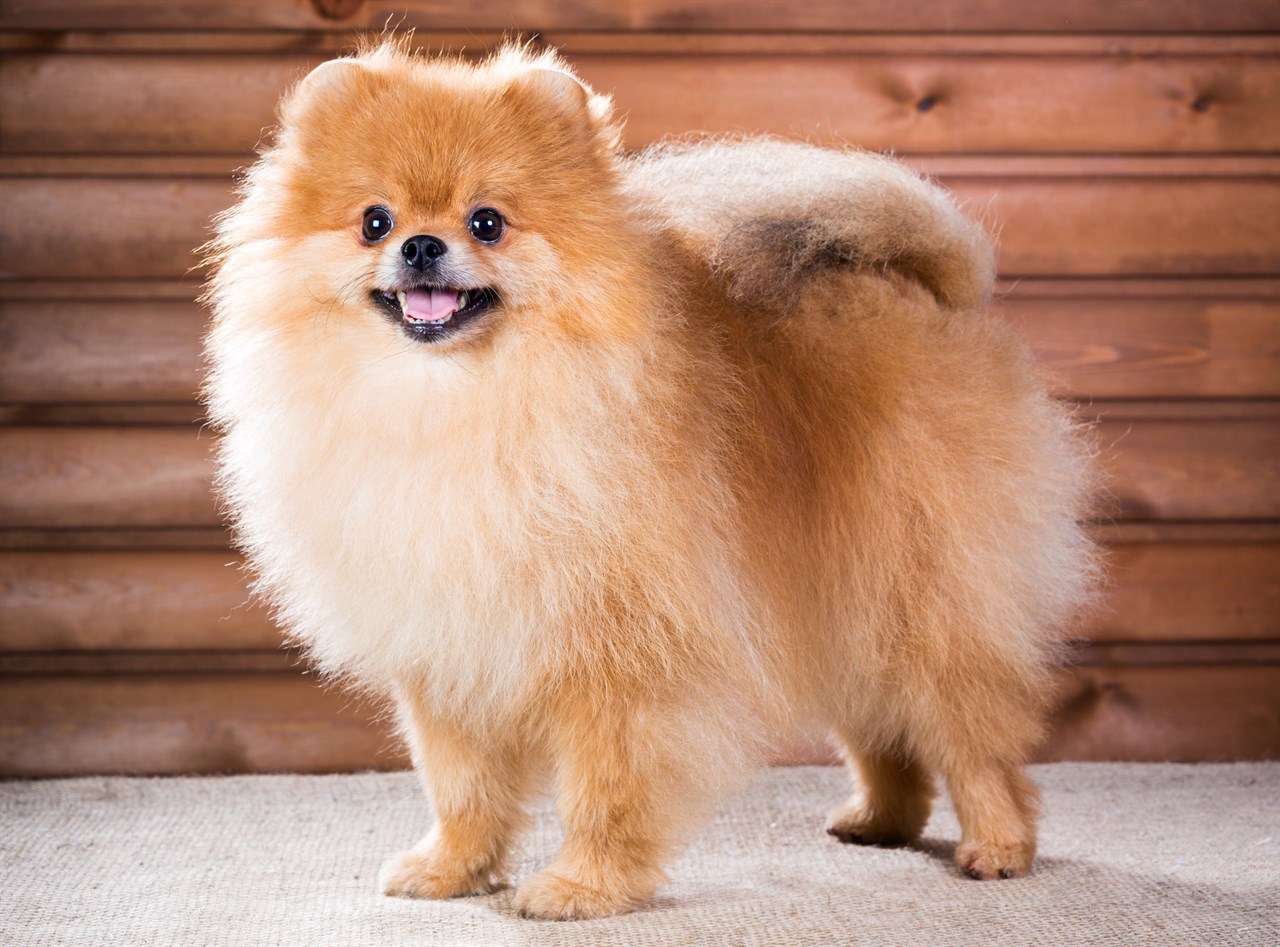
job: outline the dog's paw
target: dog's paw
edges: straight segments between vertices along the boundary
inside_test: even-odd
[[[383,864],[379,876],[379,885],[383,894],[388,896],[430,899],[446,899],[456,897],[491,893],[496,888],[488,872],[476,872],[433,851],[409,850],[392,857]]]
[[[895,847],[906,845],[917,839],[923,827],[922,820],[907,817],[905,812],[896,817],[872,811],[859,802],[852,802],[834,809],[829,815],[826,826],[827,833],[845,844],[869,845]]]
[[[519,886],[515,899],[516,908],[521,917],[548,920],[578,920],[604,917],[629,912],[644,898],[628,898],[618,895],[610,895],[560,876],[549,871],[544,871],[529,878]]]
[[[1022,843],[999,844],[967,842],[960,844],[956,852],[956,862],[962,874],[977,880],[1009,879],[1024,876],[1030,871],[1034,855],[1034,844]]]

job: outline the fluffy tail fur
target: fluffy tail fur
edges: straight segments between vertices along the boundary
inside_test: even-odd
[[[982,227],[962,215],[945,192],[889,158],[858,150],[835,151],[766,138],[749,138],[667,143],[654,146],[633,160],[627,184],[633,197],[665,219],[724,278],[730,295],[741,303],[779,315],[787,313],[803,291],[805,281],[826,267],[891,268],[925,285],[944,307],[960,310],[981,308],[989,299],[994,273],[994,250]]]

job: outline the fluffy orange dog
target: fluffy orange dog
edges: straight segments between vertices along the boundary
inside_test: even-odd
[[[437,817],[430,836],[383,868],[385,893],[441,899],[491,890],[530,797],[552,775],[567,838],[552,864],[518,886],[520,912],[539,918],[589,918],[633,909],[654,894],[673,849],[784,727],[818,724],[838,738],[858,776],[859,792],[830,816],[829,831],[844,841],[897,845],[919,835],[930,812],[933,773],[945,775],[964,830],[956,860],[974,878],[1020,876],[1034,859],[1036,792],[1020,768],[1041,733],[1053,643],[1090,588],[1094,553],[1078,526],[1090,482],[1086,457],[1068,414],[1048,397],[1023,346],[983,313],[993,274],[989,242],[937,189],[886,158],[765,140],[713,141],[623,155],[609,100],[586,89],[559,58],[508,48],[483,65],[413,56],[394,43],[319,67],[285,98],[278,138],[253,169],[215,244],[208,401],[222,431],[221,486],[242,543],[283,623],[328,671],[394,699]]]

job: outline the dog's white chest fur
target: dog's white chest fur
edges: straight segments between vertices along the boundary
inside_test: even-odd
[[[474,429],[469,437],[428,415],[454,408],[447,400],[407,396],[406,382],[392,374],[383,381],[352,380],[325,398],[313,383],[298,389],[279,377],[240,389],[241,419],[223,442],[222,469],[240,518],[240,531],[290,635],[310,649],[322,665],[380,689],[408,676],[424,679],[443,699],[500,701],[517,694],[531,667],[536,667],[544,616],[530,613],[529,583],[538,584],[535,550],[510,541],[522,531],[510,518],[526,505],[496,464],[494,439]]]

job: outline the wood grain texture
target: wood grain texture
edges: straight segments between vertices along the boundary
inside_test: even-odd
[[[1101,463],[1107,478],[1105,484],[1115,499],[1102,510],[1114,509],[1118,519],[1189,520],[1274,519],[1280,517],[1280,403],[1192,403],[1115,405],[1102,410],[1096,430]]]
[[[118,550],[0,551],[0,652],[82,652],[91,668],[95,651],[217,651],[278,648],[283,640],[261,607],[249,605],[247,580],[230,551]],[[1280,639],[1280,542],[1155,542],[1113,544],[1108,553],[1109,587],[1106,596],[1080,637],[1093,643],[1156,642],[1268,641]]]
[[[0,0],[0,406],[0,774],[331,771],[408,765],[378,708],[316,685],[260,608],[251,606],[209,491],[211,435],[199,433],[199,254],[213,215],[231,203],[231,175],[269,135],[279,94],[311,66],[349,49],[356,29],[378,31],[393,13],[419,48],[481,54],[514,30],[538,46],[557,47],[627,115],[626,144],[635,148],[672,133],[761,131],[893,151],[945,185],[999,236],[1002,279],[995,311],[1023,332],[1062,396],[1075,399],[1094,428],[1110,497],[1092,531],[1109,547],[1110,586],[1059,681],[1060,701],[1045,759],[1280,759],[1280,120],[1280,4],[1250,0],[486,0],[269,0]],[[787,759],[830,760],[812,744]]]
[[[1077,285],[1052,294],[1022,288],[995,309],[1020,330],[1053,376],[1057,395],[1078,398],[1280,397],[1280,297],[1234,298],[1172,282],[1145,297],[1109,285]],[[207,314],[190,300],[28,300],[0,300],[0,403],[33,405],[189,402],[200,380],[200,340]]]
[[[999,235],[999,267],[1006,276],[1270,276],[1280,270],[1280,183],[1270,178],[1190,177],[1176,180],[1118,177],[1016,177],[1004,179],[969,176],[942,179],[969,211]],[[232,203],[230,182],[208,179],[50,178],[0,180],[0,202],[10,210],[0,220],[0,279],[75,280],[183,278],[199,260],[194,250],[209,238],[211,217]],[[26,225],[32,218],[42,221],[38,229]]]
[[[0,301],[0,402],[15,403],[189,401],[194,398],[201,369],[201,338],[207,317],[195,303],[42,300],[21,302]]]
[[[1191,761],[1280,759],[1280,665],[1273,663],[1252,664],[1084,667],[1063,678],[1058,707],[1052,719],[1052,736],[1038,756],[1041,761],[1074,760]]]
[[[247,582],[234,557],[226,552],[181,551],[0,552],[0,651],[94,651],[276,648],[282,639],[262,607],[250,605]]]
[[[847,143],[876,150],[893,149],[899,152],[1244,152],[1273,150],[1272,135],[1247,126],[1264,119],[1271,87],[1280,84],[1280,60],[1268,57],[1207,57],[899,56],[835,55],[639,56],[620,53],[606,56],[576,54],[572,61],[592,87],[609,92],[627,119],[625,141],[636,148],[665,136],[692,132],[768,132],[826,143]]]
[[[1089,287],[1081,287],[1079,295],[1019,296],[1006,299],[995,309],[1027,337],[1038,359],[1052,372],[1057,394],[1080,398],[1111,398],[1280,397],[1280,298],[1239,299],[1198,297],[1193,287],[1184,288],[1182,298],[1091,295]]]
[[[309,674],[304,654],[293,648],[269,649],[177,650],[151,651],[147,650],[79,651],[0,651],[0,675],[92,676],[202,674],[250,673]]]
[[[6,152],[176,152],[249,154],[275,120],[275,104],[284,91],[328,56],[193,56],[138,54],[125,56],[14,54],[0,60],[0,131]]]
[[[0,775],[45,777],[105,773],[331,772],[406,767],[408,761],[386,721],[375,718],[376,708],[334,689],[323,689],[301,673],[228,673],[216,674],[30,675],[0,678]],[[1277,759],[1280,749],[1280,665],[1265,663],[1074,668],[1060,675],[1058,705],[1051,738],[1038,754],[1040,760],[1226,760]],[[826,761],[830,754],[813,744],[802,757],[788,751],[786,762]]]
[[[210,492],[212,469],[209,453],[213,438],[192,428],[19,428],[0,428],[0,525],[15,527],[176,527],[217,525],[218,518]]]
[[[408,763],[388,727],[375,721],[375,708],[339,690],[320,688],[313,678],[295,673],[233,673],[212,675],[24,676],[0,679],[0,776],[49,776],[97,773],[173,774],[181,773],[320,772],[404,768]]]
[[[0,426],[53,427],[110,426],[192,426],[207,423],[206,412],[201,404],[192,401],[170,402],[128,402],[24,403],[0,403]]]
[[[1280,149],[1280,123],[1273,121],[1273,104],[1280,95],[1280,45],[1270,53],[1144,56],[1122,48],[1094,55],[922,53],[829,52],[820,56],[807,48],[766,54],[647,49],[642,52],[569,50],[570,59],[593,88],[610,93],[627,121],[625,141],[638,148],[665,136],[693,132],[765,132],[902,153],[1098,153],[1268,153]],[[248,155],[274,124],[276,102],[285,89],[333,52],[321,49],[307,54],[111,54],[11,53],[0,60],[0,133],[6,153],[171,153]]]
[[[52,528],[0,528],[0,550],[25,552],[34,551],[89,550],[128,551],[188,551],[217,552],[228,560],[232,558],[227,531],[219,525],[196,527],[158,527]],[[1121,524],[1113,524],[1108,531],[1121,529]],[[1241,524],[1226,524],[1237,528]]]
[[[1082,637],[1093,642],[1134,642],[1280,640],[1280,542],[1155,542],[1120,542],[1107,548],[1107,590]]]
[[[1131,276],[1142,275],[1271,275],[1280,270],[1280,182],[1270,179],[1189,178],[1173,181],[1139,178],[990,179],[966,177],[942,179],[965,209],[1000,237],[998,264],[1003,275]]]
[[[1160,56],[1277,55],[1280,39],[1275,33],[1118,33],[914,32],[882,33],[830,31],[820,33],[633,30],[607,31],[576,29],[529,32],[492,30],[419,29],[400,38],[414,52],[431,55],[443,52],[481,59],[494,47],[512,38],[534,49],[556,48],[571,58],[595,54],[798,55],[821,56],[840,55],[1095,56]],[[157,31],[49,30],[0,30],[0,53],[166,53],[333,55],[349,53],[358,37],[375,37],[363,31],[290,33],[281,31],[239,30],[204,31],[183,29]]]
[[[917,0],[909,4],[891,0],[692,0],[524,0],[519,5],[506,0],[374,0],[353,4],[350,15],[326,18],[313,0],[281,0],[210,3],[205,0],[7,0],[0,9],[0,29],[61,30],[297,30],[343,31],[358,28],[380,30],[391,15],[405,28],[545,31],[552,29],[725,31],[994,32],[1238,32],[1280,29],[1280,17],[1273,5],[1261,0],[1071,0],[1034,4],[1019,0]]]
[[[173,280],[120,278],[97,282],[72,282],[61,279],[39,280],[0,280],[0,300],[39,302],[70,300],[89,301],[173,301],[190,302],[199,296],[203,283],[193,273]],[[1250,285],[1265,285],[1264,294],[1272,294],[1271,281],[1244,281]],[[1215,283],[1224,289],[1241,284],[1238,280]],[[1275,295],[1280,296],[1280,281],[1275,281]]]
[[[43,179],[8,178],[0,180],[0,203],[7,211],[0,219],[0,279],[35,277],[58,279],[181,278],[200,262],[196,249],[211,237],[212,217],[233,203],[230,181],[198,179],[145,180]]]

